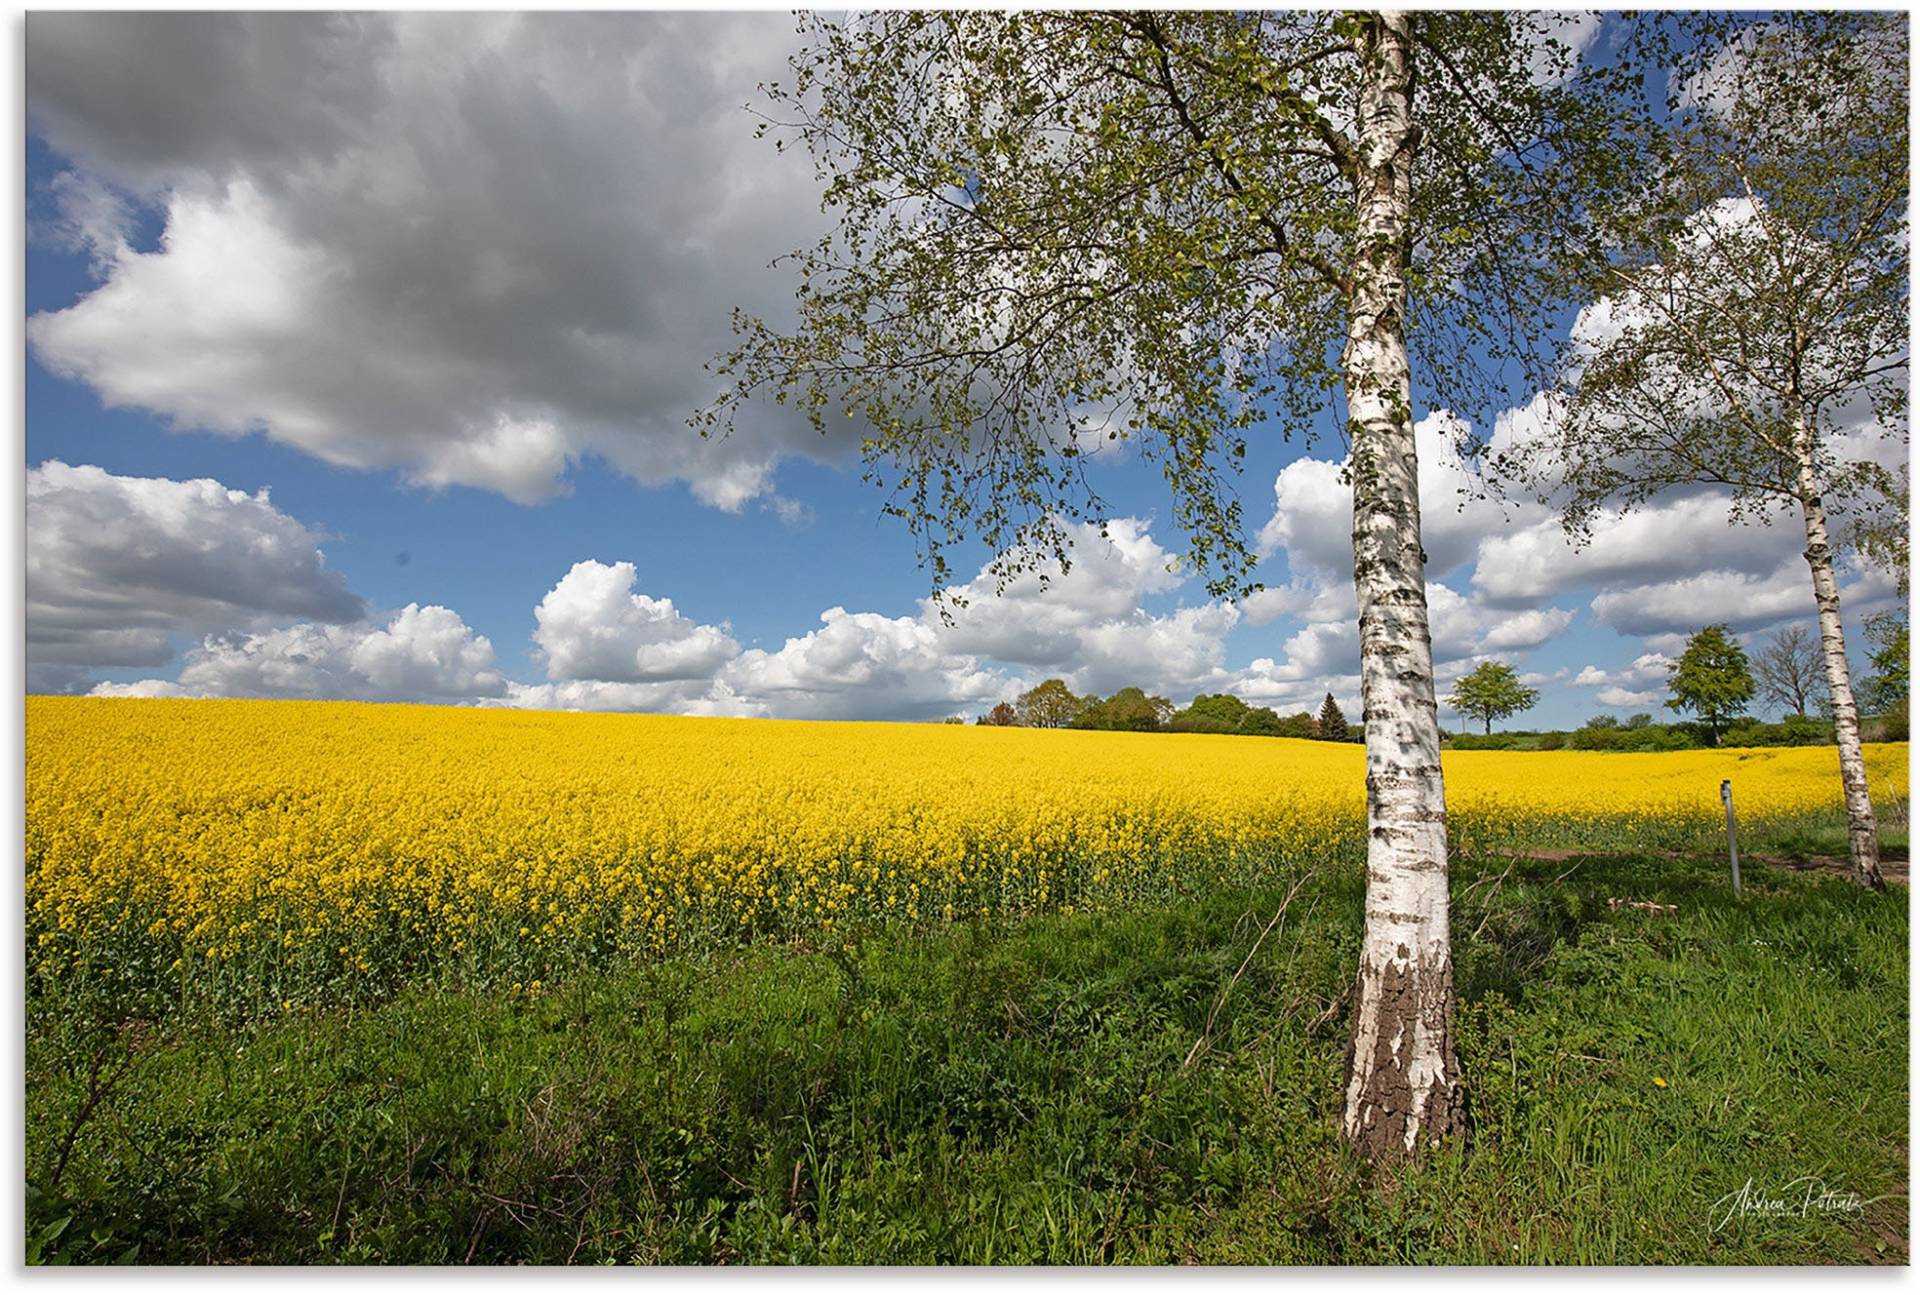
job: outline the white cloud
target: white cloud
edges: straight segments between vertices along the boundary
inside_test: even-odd
[[[1466,467],[1457,450],[1468,429],[1454,414],[1439,410],[1416,422],[1422,542],[1428,557],[1426,572],[1430,579],[1439,579],[1472,557],[1483,537],[1510,526],[1517,517],[1535,521],[1545,514],[1537,505],[1505,503],[1484,497],[1480,480]],[[1282,469],[1275,480],[1275,514],[1258,535],[1258,546],[1264,554],[1285,551],[1289,569],[1296,581],[1305,574],[1326,583],[1350,582],[1352,567],[1352,487],[1342,480],[1343,463],[1302,457]]]
[[[766,263],[825,228],[806,151],[775,152],[742,109],[759,81],[786,78],[794,24],[786,14],[85,14],[37,14],[30,31],[29,123],[71,166],[56,188],[50,235],[89,252],[101,283],[71,306],[29,319],[28,342],[43,365],[93,387],[108,404],[149,409],[185,428],[267,437],[339,466],[395,470],[424,486],[469,485],[530,503],[562,492],[570,463],[594,454],[647,485],[684,480],[702,502],[731,511],[773,491],[775,465],[785,456],[834,457],[847,438],[821,439],[794,410],[756,409],[730,439],[703,442],[684,421],[719,390],[702,365],[730,342],[729,308],[738,305],[779,320],[791,310],[791,283]],[[165,221],[158,246],[137,250],[125,237],[135,202]]]
[[[1650,650],[1639,655],[1627,665],[1615,670],[1604,670],[1591,664],[1583,667],[1573,679],[1573,685],[1581,687],[1608,687],[1616,689],[1646,690],[1650,685],[1658,684],[1664,686],[1675,658],[1662,651]]]
[[[1126,618],[1106,621],[1085,631],[1079,638],[1079,665],[1068,678],[1079,691],[1108,695],[1129,684],[1183,703],[1196,693],[1226,688],[1233,679],[1223,668],[1226,635],[1239,620],[1238,609],[1230,605],[1213,603],[1178,610],[1160,618],[1137,611]]]
[[[1083,655],[1088,634],[1117,623],[1137,620],[1142,598],[1176,589],[1184,579],[1170,569],[1173,557],[1151,537],[1149,522],[1126,516],[1109,521],[1104,538],[1098,526],[1084,522],[1066,528],[1073,544],[1071,569],[1063,575],[1054,567],[1043,584],[1038,571],[1023,572],[996,594],[995,577],[984,568],[973,580],[951,591],[966,604],[948,608],[953,624],[941,627],[941,645],[950,652],[984,656],[1043,669],[1070,665]],[[922,620],[938,625],[939,612],[930,599],[922,602]]]
[[[697,714],[752,714],[751,708],[728,709],[723,705],[724,694],[709,680],[650,683],[628,683],[586,680],[534,684],[509,683],[505,697],[496,704],[532,709]]]
[[[794,718],[931,718],[971,706],[989,705],[1008,694],[1008,677],[984,668],[976,657],[946,651],[934,626],[921,617],[891,617],[834,607],[821,614],[822,627],[787,641],[779,651],[748,650],[726,668],[722,681],[754,712]]]
[[[1762,574],[1723,570],[1709,570],[1645,585],[1604,591],[1593,600],[1594,617],[1623,635],[1689,634],[1708,624],[1725,623],[1737,632],[1764,628],[1789,618],[1812,619],[1816,613],[1810,573],[1804,560],[1793,558]],[[1886,604],[1894,594],[1893,578],[1876,567],[1857,572],[1844,572],[1840,601],[1850,616],[1858,616]]]
[[[99,684],[95,696],[178,696],[455,701],[502,695],[508,684],[494,666],[493,646],[446,607],[410,604],[394,614],[385,626],[301,623],[257,633],[208,638],[189,652],[176,682],[145,680],[131,685]]]
[[[637,570],[630,561],[607,565],[591,559],[576,563],[535,608],[535,640],[543,654],[549,680],[560,682],[650,683],[709,678],[739,650],[724,628],[697,624],[676,611],[671,601],[632,592]]]
[[[56,459],[28,472],[26,486],[26,613],[30,687],[56,678],[71,687],[83,681],[90,667],[162,666],[174,655],[174,638],[257,628],[294,616],[336,624],[360,619],[366,609],[337,573],[327,570],[319,534],[273,506],[266,490],[251,495],[206,478],[187,481],[119,476],[92,466],[70,466]]]
[[[1596,695],[1596,700],[1602,704],[1612,706],[1647,706],[1661,702],[1667,695],[1665,691],[1660,689],[1632,690],[1614,686],[1600,688]]]
[[[1504,533],[1494,532],[1480,542],[1472,582],[1478,595],[1502,605],[1525,605],[1583,588],[1613,586],[1637,588],[1711,569],[1752,575],[1772,573],[1797,550],[1792,527],[1776,524],[1729,525],[1727,499],[1719,493],[1699,493],[1658,502],[1629,512],[1608,511],[1596,519],[1590,544],[1576,550],[1555,519],[1546,518]]]
[[[1590,11],[1556,11],[1528,16],[1539,26],[1529,32],[1531,48],[1527,65],[1529,76],[1536,84],[1546,87],[1558,86],[1575,74],[1583,57],[1601,35],[1603,15]]]

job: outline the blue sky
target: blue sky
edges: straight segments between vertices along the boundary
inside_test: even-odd
[[[28,21],[28,689],[376,698],[913,720],[980,710],[1051,673],[1094,691],[1136,682],[1177,700],[1224,688],[1287,710],[1358,697],[1338,442],[1254,441],[1241,485],[1249,529],[1262,537],[1269,594],[1226,608],[1165,569],[1180,544],[1157,469],[1123,455],[1095,473],[1120,527],[1048,595],[1023,589],[944,628],[922,609],[929,579],[843,446],[768,408],[725,445],[701,442],[683,421],[714,386],[700,365],[726,343],[729,306],[779,313],[793,286],[765,262],[818,230],[809,169],[755,141],[740,104],[780,66],[791,35],[786,15],[564,18],[35,15]],[[1754,637],[1813,610],[1793,526],[1728,531],[1719,501],[1696,494],[1602,527],[1591,552],[1566,550],[1545,510],[1453,509],[1456,475],[1432,415],[1424,445],[1438,669],[1444,682],[1488,656],[1512,662],[1543,688],[1531,724],[1573,724],[1596,712],[1658,711],[1662,665],[1685,631],[1723,619]],[[1885,578],[1860,572],[1851,587],[1861,611],[1892,601]],[[986,554],[954,564],[963,584]]]

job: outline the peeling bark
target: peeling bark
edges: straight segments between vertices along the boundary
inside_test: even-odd
[[[1425,586],[1405,322],[1411,172],[1420,134],[1412,119],[1413,77],[1410,19],[1402,12],[1382,12],[1369,18],[1358,41],[1365,74],[1355,129],[1359,138],[1353,174],[1358,222],[1344,366],[1352,445],[1355,577],[1360,624],[1369,832],[1366,926],[1357,981],[1344,1122],[1347,1137],[1370,1159],[1403,1157],[1434,1146],[1463,1129],[1464,1105],[1453,1041],[1446,820]]]
[[[1793,410],[1797,497],[1802,509],[1807,545],[1804,555],[1811,570],[1819,618],[1822,648],[1833,714],[1847,818],[1852,880],[1876,890],[1886,889],[1879,866],[1877,830],[1861,745],[1857,707],[1853,696],[1826,517],[1812,450],[1812,436],[1802,409]]]

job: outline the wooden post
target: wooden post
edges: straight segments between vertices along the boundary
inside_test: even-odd
[[[1721,795],[1725,808],[1733,893],[1737,898],[1741,893],[1741,884],[1736,833],[1736,824],[1730,780],[1723,780],[1721,787]]]

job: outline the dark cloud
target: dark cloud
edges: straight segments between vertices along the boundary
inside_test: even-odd
[[[195,636],[292,618],[336,624],[361,620],[366,607],[324,563],[319,534],[273,507],[265,492],[253,496],[209,480],[180,481],[115,476],[93,466],[72,467],[55,460],[27,473],[26,620],[30,687],[63,691],[80,685],[90,667],[163,665],[173,657],[175,635]]]

